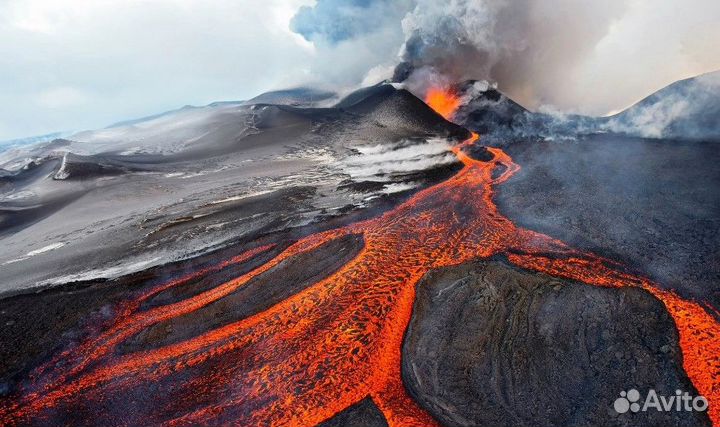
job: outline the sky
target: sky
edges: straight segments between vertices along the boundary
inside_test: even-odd
[[[396,64],[403,61],[447,79],[475,78],[497,81],[499,88],[528,107],[600,115],[619,110],[675,80],[720,69],[720,3],[716,0],[557,0],[552,2],[537,0],[267,0],[0,0],[0,140],[102,127],[120,121],[153,114],[187,105],[203,105],[214,101],[248,99],[264,91],[301,85],[346,90],[390,77]]]

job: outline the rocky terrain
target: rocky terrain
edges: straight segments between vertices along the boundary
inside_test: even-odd
[[[710,425],[703,413],[691,417],[681,413],[640,412],[628,418],[616,414],[610,405],[598,405],[597,402],[613,402],[629,383],[639,389],[655,388],[661,394],[673,394],[675,389],[690,390],[692,386],[683,371],[678,338],[672,331],[672,321],[659,302],[649,294],[635,289],[602,289],[519,270],[498,260],[479,262],[442,269],[429,274],[419,283],[413,314],[403,347],[403,379],[410,392],[441,424],[449,426],[551,426]]]
[[[720,140],[720,124],[717,119],[720,115],[720,70],[699,76],[678,81],[654,93],[621,112],[615,115],[598,120],[600,128],[605,131],[639,137],[690,140]]]
[[[717,118],[720,114],[720,70],[676,82],[652,94],[619,113],[605,117],[593,117],[549,111],[529,111],[484,81],[468,81],[455,85],[454,89],[464,101],[454,119],[457,123],[483,134],[487,143],[504,146],[520,141],[555,140],[573,140],[583,136],[601,134],[662,140],[699,141],[720,141],[720,129]]]
[[[599,135],[576,141],[544,142],[509,147],[508,151],[523,167],[511,180],[499,187],[497,200],[502,211],[519,224],[556,237],[576,247],[600,253],[623,262],[667,287],[688,297],[709,302],[715,307],[720,307],[720,259],[717,254],[720,237],[720,156],[715,142],[657,140]]]

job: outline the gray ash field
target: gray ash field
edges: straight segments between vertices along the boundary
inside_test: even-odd
[[[459,167],[447,138],[464,136],[468,132],[429,111],[414,112],[422,102],[407,92],[386,85],[374,87],[343,100],[336,109],[248,103],[219,104],[201,108],[187,108],[145,120],[76,135],[28,149],[3,153],[5,171],[0,178],[0,231],[3,247],[0,257],[0,292],[10,293],[32,287],[97,278],[112,278],[156,265],[191,257],[228,245],[232,240],[326,221],[351,211],[381,207],[388,201],[448,177]],[[286,102],[298,104],[294,98],[279,98]],[[274,99],[269,94],[258,99]]]
[[[266,93],[248,101],[189,107],[0,153],[0,425],[288,425],[357,426],[612,425],[711,425],[720,423],[720,139],[713,119],[719,96],[693,96],[720,81],[717,73],[671,86],[613,118],[557,117],[529,112],[486,84],[465,81],[446,93],[464,102],[450,122],[399,84],[382,83],[339,98],[335,93],[305,88]],[[616,413],[612,406],[620,391],[634,388],[672,395],[678,389],[709,400],[708,411]],[[701,104],[675,120],[647,121],[647,111],[657,112],[679,96]]]
[[[556,237],[578,248],[594,251],[623,262],[646,275],[689,298],[707,301],[714,307],[720,307],[720,190],[720,153],[716,142],[661,140],[621,137],[613,135],[599,135],[577,140],[515,145],[506,150],[524,168],[499,189],[497,199],[500,209],[518,224]]]

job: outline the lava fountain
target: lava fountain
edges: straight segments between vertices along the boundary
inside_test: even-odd
[[[83,421],[106,425],[122,424],[165,425],[313,426],[370,396],[392,426],[431,426],[437,423],[407,395],[401,379],[401,345],[410,317],[418,281],[430,270],[501,254],[520,267],[600,286],[637,286],[648,290],[665,303],[679,330],[685,369],[696,387],[710,402],[710,415],[715,425],[720,425],[720,325],[702,306],[682,299],[642,277],[627,273],[619,263],[571,248],[550,237],[518,227],[500,213],[493,201],[494,187],[510,178],[519,168],[506,153],[496,148],[486,148],[493,159],[479,162],[464,151],[466,147],[477,142],[477,134],[451,149],[464,166],[453,178],[419,192],[399,206],[377,217],[300,239],[271,260],[241,276],[182,300],[143,310],[140,303],[158,289],[124,304],[112,326],[37,369],[22,387],[22,393],[0,403],[0,422],[4,425],[47,424],[68,419],[69,413]],[[362,237],[364,246],[357,255],[338,270],[269,309],[186,340],[157,348],[126,354],[115,351],[122,342],[153,325],[184,316],[226,296],[286,260],[348,234]],[[427,102],[445,116],[451,118],[460,102],[454,94],[429,91]],[[236,262],[254,258],[270,248],[258,247],[236,257]],[[195,275],[157,286],[163,290],[197,279]],[[121,402],[122,413],[114,410],[113,402]]]
[[[457,110],[461,105],[462,101],[458,95],[452,91],[438,87],[430,87],[426,94],[425,101],[430,107],[447,120],[452,120]]]

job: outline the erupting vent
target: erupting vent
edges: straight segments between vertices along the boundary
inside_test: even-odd
[[[454,92],[437,87],[431,87],[426,94],[425,101],[431,108],[448,120],[452,120],[457,110],[461,105],[461,99]]]

